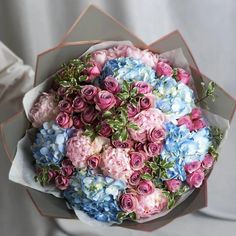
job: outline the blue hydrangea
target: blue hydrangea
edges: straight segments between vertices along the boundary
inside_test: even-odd
[[[107,61],[103,68],[102,75],[100,79],[100,83],[107,76],[114,76],[121,84],[123,80],[129,81],[127,82],[138,81],[144,81],[148,83],[153,86],[156,84],[156,80],[155,75],[156,77],[155,71],[150,67],[144,64],[139,60],[132,58],[128,57],[124,58],[119,58],[113,59]]]
[[[42,127],[36,135],[36,138],[31,148],[37,165],[48,165],[52,164],[56,165],[60,164],[60,163],[64,157],[65,153],[65,146],[66,142],[68,139],[72,134],[73,130],[71,129],[65,129],[58,126],[55,123],[51,122],[45,122]]]
[[[174,163],[174,166],[167,171],[168,179],[177,178],[183,181],[186,179],[186,174],[184,170],[184,165],[190,163],[194,161],[202,161],[209,148],[211,144],[211,138],[209,128],[206,127],[196,132],[191,132],[187,129],[185,125],[177,126],[172,123],[167,123],[166,126],[167,136],[165,141],[164,148],[161,154],[161,158],[169,161]]]
[[[165,113],[170,120],[175,120],[187,114],[191,113],[192,110],[195,105],[194,102],[194,97],[193,90],[188,87],[188,86],[181,82],[177,82],[174,78],[170,77],[166,77],[164,76],[159,79],[158,79],[156,84],[155,87],[156,92],[155,94],[157,97],[156,107]]]
[[[125,190],[126,186],[124,182],[120,180],[115,180],[111,178],[100,175],[95,174],[92,170],[79,170],[76,175],[72,177],[71,182],[69,188],[64,191],[64,196],[72,207],[83,211],[89,215],[90,217],[103,222],[120,222],[117,218],[117,214],[121,211],[118,204],[118,196]]]

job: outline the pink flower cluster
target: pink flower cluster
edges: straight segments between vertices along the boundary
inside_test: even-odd
[[[178,119],[178,125],[186,125],[187,128],[191,131],[195,130],[196,131],[205,127],[206,127],[206,123],[204,119],[202,117],[202,112],[200,108],[196,107],[195,109],[194,107],[190,115],[187,115],[182,117]]]

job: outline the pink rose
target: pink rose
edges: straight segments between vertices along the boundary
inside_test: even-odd
[[[201,164],[204,169],[210,169],[213,165],[214,161],[214,157],[213,159],[212,155],[208,154],[206,154],[203,161],[202,160],[202,164]]]
[[[150,167],[146,166],[144,166],[141,171],[143,173],[141,174],[149,173],[147,174],[152,174],[152,169]]]
[[[179,126],[184,125],[191,131],[193,130],[193,123],[190,117],[188,116],[184,116],[178,119],[178,124]]]
[[[142,195],[148,195],[154,192],[155,188],[154,184],[149,180],[143,180],[138,184],[137,189],[138,193]]]
[[[112,143],[113,146],[117,148],[131,148],[133,145],[133,141],[129,140],[123,141],[117,140],[113,140]]]
[[[139,170],[143,168],[144,166],[144,162],[146,158],[146,156],[141,152],[131,152],[129,153],[130,157],[130,165],[133,170]]]
[[[192,173],[200,168],[201,164],[201,162],[199,161],[196,161],[189,163],[184,166],[186,172],[191,173]]]
[[[83,99],[79,96],[76,96],[73,101],[73,105],[72,105],[75,113],[76,112],[81,112],[85,109],[86,105],[86,104]]]
[[[173,74],[173,70],[169,64],[162,62],[158,62],[156,67],[156,71],[159,77],[160,76],[172,76]]]
[[[71,102],[69,99],[64,99],[66,100],[61,100],[58,105],[60,111],[68,113],[72,113],[73,110]]]
[[[98,92],[98,88],[92,85],[85,85],[81,90],[81,96],[84,100],[85,101],[89,103],[94,103],[94,99]]]
[[[112,130],[110,126],[106,122],[102,122],[101,125],[101,126],[98,132],[99,135],[104,137],[108,137],[112,134]]]
[[[138,93],[144,94],[151,93],[152,91],[152,90],[151,86],[147,83],[143,81],[136,81],[138,82],[134,82],[133,86],[136,88],[137,88]]]
[[[107,60],[107,51],[105,50],[98,50],[100,51],[96,51],[92,53],[92,62],[98,66],[100,70],[102,69],[104,65]]]
[[[48,173],[48,179],[49,183],[50,181],[55,179],[58,174],[55,170],[49,170]]]
[[[200,119],[202,115],[202,112],[200,108],[196,107],[197,108],[193,108],[191,114],[191,119],[193,120]]]
[[[141,176],[140,171],[134,171],[130,177],[128,181],[130,185],[135,186],[137,186],[139,183],[141,179]]]
[[[73,175],[75,168],[71,165],[72,166],[62,167],[61,170],[61,175],[67,177],[69,177]]]
[[[199,169],[194,172],[188,175],[186,180],[188,184],[190,187],[191,188],[196,187],[194,188],[199,188],[201,186],[204,179],[204,172],[200,169]]]
[[[136,210],[137,204],[137,199],[135,195],[131,193],[125,193],[121,195],[120,200],[120,205],[122,210],[126,212],[132,212]]]
[[[95,98],[96,108],[97,109],[103,111],[109,110],[116,104],[116,100],[113,94],[107,91],[103,90],[101,92],[100,90]]]
[[[67,159],[64,159],[61,164],[63,168],[64,167],[69,167],[74,165],[72,163],[71,160]]]
[[[160,155],[161,152],[163,148],[163,144],[161,143],[147,143],[149,144],[145,144],[144,149],[145,152],[148,157],[154,157]]]
[[[111,76],[107,76],[104,81],[104,85],[105,89],[106,90],[111,93],[114,94],[118,93],[120,91],[120,87],[118,81],[114,78]]]
[[[87,163],[87,164],[90,168],[95,169],[98,167],[100,160],[101,156],[100,158],[100,155],[93,155],[89,157],[88,156]]]
[[[130,118],[133,117],[138,114],[140,110],[139,107],[139,106],[134,107],[133,105],[129,104],[127,106],[128,117]]]
[[[134,147],[135,151],[139,152],[140,151],[144,151],[144,144],[142,143],[136,142],[134,145]]]
[[[99,67],[96,65],[93,66],[89,68],[88,69],[88,74],[89,78],[88,76],[88,81],[92,81],[93,80],[100,75],[101,72],[100,71]]]
[[[82,128],[84,124],[81,122],[83,121],[81,121],[79,116],[73,116],[72,121],[73,119],[73,126],[77,129],[78,129]]]
[[[183,183],[179,180],[175,179],[173,179],[165,181],[165,183],[167,187],[170,192],[177,192],[180,188],[182,184]]]
[[[56,118],[56,122],[60,127],[65,128],[71,128],[73,124],[73,120],[72,119],[68,114],[64,112],[60,112],[57,116]]]
[[[155,128],[150,129],[147,134],[147,137],[148,141],[153,142],[157,142],[159,143],[163,141],[165,137],[165,133],[164,129],[160,128],[159,128],[153,127]]]
[[[183,69],[181,68],[177,68],[177,80],[180,81],[185,84],[188,84],[190,80],[190,74]]]
[[[56,187],[60,189],[60,190],[64,190],[69,186],[69,182],[67,177],[59,175],[59,176],[56,177],[55,180]]]
[[[95,119],[97,115],[97,111],[95,110],[94,106],[90,105],[91,106],[87,106],[81,114],[81,121],[85,124],[91,124]]]
[[[141,111],[142,110],[146,110],[150,108],[153,108],[154,106],[154,97],[155,99],[154,95],[150,94],[146,94],[145,96],[144,94],[144,97],[140,99],[140,104],[139,102],[140,106]]]
[[[206,127],[206,122],[202,119],[196,119],[198,120],[193,120],[193,129],[195,130],[199,130],[205,127]]]

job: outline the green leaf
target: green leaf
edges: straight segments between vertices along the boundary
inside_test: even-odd
[[[151,180],[153,178],[152,175],[151,175],[148,173],[144,173],[145,174],[141,175],[141,178],[145,180]]]
[[[128,123],[127,127],[133,129],[134,130],[138,130],[140,128],[134,123]]]
[[[127,216],[128,213],[124,212],[119,212],[117,215],[117,217],[119,221],[123,221]]]
[[[152,170],[156,171],[159,167],[157,164],[158,163],[153,162],[149,162],[149,166],[153,169]]]
[[[128,139],[128,132],[126,128],[123,128],[120,134],[119,140],[122,141],[124,141]]]
[[[136,87],[134,87],[130,92],[130,96],[133,97],[135,97],[136,96],[138,91]]]
[[[126,101],[129,97],[129,93],[127,92],[121,92],[116,95],[123,101]]]
[[[111,117],[112,113],[112,112],[108,110],[103,113],[103,117],[106,118]]]
[[[80,81],[78,82],[83,82],[87,80],[87,76],[85,75],[81,75],[83,76],[79,76],[78,80]]]
[[[135,212],[132,212],[128,214],[127,217],[131,220],[133,221],[136,220],[137,217],[136,216]]]
[[[124,79],[122,86],[122,90],[125,90],[123,91],[128,92],[130,88],[130,84],[126,81]]]

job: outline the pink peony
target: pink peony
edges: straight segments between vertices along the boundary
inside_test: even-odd
[[[73,105],[72,105],[74,112],[81,112],[85,109],[86,105],[86,104],[82,98],[83,97],[77,96],[76,96],[73,101]]]
[[[136,195],[132,193],[123,193],[120,198],[120,205],[121,209],[125,212],[132,212],[136,211],[137,206],[138,202]]]
[[[100,157],[101,159],[100,155],[96,154],[95,155],[89,156],[87,159],[87,164],[90,168],[94,169],[97,168],[100,162]]]
[[[140,181],[137,187],[137,192],[141,195],[148,195],[154,192],[155,188],[154,183],[153,185],[152,181],[148,180],[144,180]]]
[[[86,102],[90,103],[94,103],[94,99],[98,92],[98,88],[92,85],[85,85],[81,90],[81,96],[84,100]]]
[[[202,185],[204,178],[204,172],[200,169],[196,170],[197,171],[190,173],[192,174],[187,175],[187,179],[186,180],[188,184],[190,187],[191,188],[196,187],[194,188],[198,188]]]
[[[133,170],[139,170],[143,168],[144,166],[144,162],[146,159],[146,157],[144,153],[140,152],[131,152],[129,153],[130,157],[130,165]]]
[[[197,120],[193,120],[193,129],[195,130],[199,130],[205,127],[206,127],[206,122],[202,119],[195,119]]]
[[[152,90],[151,86],[147,83],[143,81],[136,81],[138,82],[134,82],[133,85],[136,89],[137,88],[138,93],[143,94],[151,93],[152,91]]]
[[[165,183],[167,187],[170,192],[177,192],[180,188],[182,184],[183,183],[179,180],[175,179],[173,179],[165,181]]]
[[[193,123],[190,117],[191,116],[184,116],[178,119],[178,124],[179,126],[184,125],[191,131],[193,130]]]
[[[213,166],[214,162],[214,157],[213,159],[212,155],[208,154],[206,154],[203,161],[202,160],[202,164],[201,164],[203,168],[208,170],[209,169]]]
[[[103,144],[104,146],[107,142],[107,138],[98,137],[92,142],[90,138],[86,136],[83,135],[83,131],[82,130],[78,130],[73,137],[72,137],[67,141],[66,148],[66,155],[71,161],[76,168],[82,168],[87,166],[87,158],[96,153],[98,153],[102,150]]]
[[[151,108],[151,109],[146,110],[142,111],[135,116],[130,118],[129,120],[137,125],[140,128],[137,130],[129,129],[129,132],[133,140],[138,142],[145,143],[147,139],[147,133],[149,130],[154,128],[159,129],[163,128],[163,123],[166,119],[165,115],[158,109]]]
[[[202,112],[200,108],[196,107],[197,108],[193,108],[191,114],[191,119],[193,120],[200,119],[202,115]]]
[[[107,146],[101,155],[101,162],[100,166],[102,170],[104,175],[107,175],[115,179],[120,179],[126,182],[127,182],[133,172],[130,165],[129,149],[118,148],[114,148],[110,146]]]
[[[153,129],[148,130],[147,135],[147,137],[148,141],[152,142],[156,142],[161,143],[165,138],[165,130],[163,128],[159,129],[158,130],[155,126]]]
[[[170,65],[164,62],[158,62],[156,67],[156,71],[159,77],[160,76],[172,76],[173,74],[173,70]]]
[[[111,76],[107,76],[104,81],[104,86],[107,91],[114,94],[118,93],[120,90],[120,86],[117,80]]]
[[[95,98],[96,108],[97,109],[101,111],[104,111],[109,110],[113,107],[115,106],[116,102],[116,100],[113,94],[105,90],[102,90],[101,92],[100,90]]]
[[[163,143],[148,143],[144,145],[144,150],[147,156],[150,157],[154,157],[160,155],[161,152],[163,148]]]
[[[67,189],[68,185],[69,187],[69,181],[67,177],[59,175],[59,176],[56,177],[55,180],[56,187],[60,189],[60,190],[64,190]]]
[[[180,81],[185,84],[188,84],[190,80],[190,74],[183,69],[181,68],[177,68],[177,80]]]
[[[56,118],[56,122],[60,127],[65,128],[71,128],[73,124],[73,122],[72,118],[68,114],[64,112],[60,112],[57,116]]]
[[[134,171],[130,177],[128,181],[131,186],[137,186],[139,183],[141,179],[141,175],[140,171]]]
[[[138,219],[143,218],[147,218],[151,216],[152,215],[157,214],[161,212],[166,209],[168,201],[168,200],[164,195],[160,189],[154,189],[153,193],[152,193],[148,195],[139,195],[138,198],[138,204],[137,208],[135,212]]]
[[[200,168],[201,164],[201,162],[199,161],[196,161],[189,163],[184,166],[186,172],[191,173],[192,173]]]
[[[54,120],[57,114],[58,114],[58,110],[57,106],[56,97],[55,93],[42,93],[32,107],[29,113],[29,118],[32,123],[33,127],[39,128],[43,123],[47,121]]]

